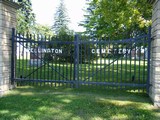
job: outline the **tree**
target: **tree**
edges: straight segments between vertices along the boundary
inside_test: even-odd
[[[16,28],[18,32],[22,33],[27,32],[29,33],[33,30],[35,22],[35,14],[31,11],[33,11],[32,9],[32,5],[30,0],[24,0],[21,2],[18,3],[21,4],[22,7],[18,10],[17,19],[17,24]]]
[[[44,35],[48,37],[49,36],[53,36],[53,32],[51,27],[47,25],[35,24],[35,29],[34,30],[35,34],[37,34]]]
[[[85,15],[85,20],[82,25],[86,28],[86,33],[92,34],[97,37],[107,36],[110,37],[117,37],[117,38],[121,36],[123,32],[127,31],[128,38],[131,34],[132,34],[139,31],[146,31],[146,28],[151,25],[151,12],[152,8],[150,4],[147,3],[147,0],[92,0],[87,3],[88,6],[86,11],[87,13],[87,15]]]
[[[72,41],[74,40],[73,33],[74,35],[74,31],[69,29],[68,26],[68,25],[70,21],[70,20],[67,14],[67,10],[64,3],[64,0],[60,0],[60,3],[58,7],[57,8],[56,12],[54,16],[54,23],[52,27],[53,30],[55,35],[56,35],[54,39],[53,37],[53,40],[68,41]],[[51,47],[59,48],[63,49],[63,56],[62,54],[60,55],[56,55],[54,58],[54,60],[58,60],[62,62],[73,62],[72,58],[71,60],[72,54],[72,50],[73,52],[74,47],[73,45],[63,44],[58,44],[54,45],[49,46]]]
[[[56,35],[60,36],[63,35],[67,35],[69,32],[70,31],[68,27],[69,19],[69,17],[67,15],[67,10],[64,3],[64,0],[60,0],[60,3],[54,16],[54,22],[53,29]]]

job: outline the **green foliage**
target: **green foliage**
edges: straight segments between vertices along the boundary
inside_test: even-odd
[[[147,3],[147,0],[93,0],[87,3],[88,7],[86,11],[87,13],[87,15],[85,15],[85,19],[86,19],[82,25],[86,28],[86,33],[93,34],[98,37],[106,36],[117,37],[115,36],[120,36],[123,32],[127,31],[126,35],[127,34],[129,37],[133,32],[142,31],[146,31],[146,28],[151,25],[151,5]]]
[[[51,27],[47,25],[36,24],[35,27],[34,32],[37,34],[48,36],[53,36],[53,32]]]
[[[22,33],[27,32],[29,33],[33,30],[35,22],[35,14],[31,11],[33,11],[32,9],[32,5],[30,0],[24,0],[18,4],[21,4],[22,7],[18,10],[17,19],[17,24],[16,28],[18,32]]]
[[[60,0],[60,3],[55,14],[54,19],[53,30],[56,35],[56,37],[52,40],[61,41],[74,41],[74,31],[69,29],[68,26],[69,22],[70,22],[69,18],[67,14],[67,10],[64,3],[64,0]],[[72,55],[74,53],[70,52],[69,51],[69,50],[73,50],[74,48],[75,47],[67,44],[56,44],[58,45],[53,45],[50,47],[57,47],[62,49],[66,52],[62,55],[58,55],[53,59],[55,60],[57,60],[61,62],[67,61],[65,62],[73,62]]]
[[[59,43],[61,44],[57,43],[55,44],[49,45],[48,48],[56,48],[61,49],[63,50],[63,54],[58,54],[54,56],[53,61],[68,62],[70,63],[74,61],[73,59],[74,45],[70,44],[65,44]],[[59,34],[56,36],[52,37],[52,41],[74,41],[74,36],[72,32],[72,34],[68,34],[64,33],[63,34]]]
[[[53,29],[56,35],[60,36],[63,35],[61,36],[66,35],[67,35],[69,31],[68,25],[69,21],[69,17],[67,15],[67,10],[64,3],[64,0],[60,0],[60,3],[55,14],[54,21]]]

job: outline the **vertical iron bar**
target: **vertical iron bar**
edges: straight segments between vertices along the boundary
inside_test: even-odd
[[[43,73],[44,75],[43,69],[44,65],[42,68],[42,64],[46,64],[45,63],[45,61],[43,60],[44,58],[43,54],[44,55],[42,52],[43,47],[44,45],[42,43],[42,37],[41,39],[39,34],[37,34],[38,38],[39,43],[40,41],[41,47],[41,59],[40,57],[41,64],[40,75],[40,79],[43,79]],[[40,82],[40,87],[42,84],[42,82]],[[44,63],[43,63],[43,62],[44,62]]]
[[[107,66],[106,63],[106,44],[104,44],[105,54],[104,52],[103,63],[103,67]],[[106,74],[106,69],[108,68],[104,68],[104,82],[106,82],[106,77],[107,79]],[[106,86],[105,84],[104,89]],[[105,38],[105,40],[106,40],[106,39]]]
[[[30,51],[29,55],[30,53],[29,58],[30,58],[29,63],[29,73],[31,73],[31,56],[32,52],[31,54],[32,45],[31,41],[29,43],[30,47]],[[27,39],[29,39],[29,33],[27,33]],[[29,80],[31,80],[31,75],[29,75]]]
[[[50,72],[51,70],[49,69],[54,69],[50,63],[52,59],[51,60],[52,54],[52,52],[50,47],[50,43],[48,43],[49,41],[49,36],[45,36],[47,46],[46,44],[47,51],[48,50],[51,52],[47,52],[47,62],[46,60],[47,64],[46,68],[47,66],[46,71],[46,76],[47,74],[46,79],[46,80],[50,82],[47,82],[46,83],[48,87],[49,85],[50,87],[51,83],[50,79],[51,80]]]
[[[49,68],[50,60],[50,54],[47,53],[47,68],[46,73],[47,71],[46,75],[47,73],[46,80],[49,80],[50,79],[49,75],[50,76],[49,72],[50,72]],[[45,41],[47,45],[46,44],[47,48],[47,49],[51,49],[49,47],[48,38],[49,37],[45,36]],[[46,83],[48,86],[50,82],[46,82]]]
[[[131,52],[132,54],[132,41],[130,44],[130,75],[129,79],[131,82],[132,77],[131,79],[131,66],[132,56]]]
[[[141,46],[139,46],[139,51],[138,56],[139,54],[139,60],[138,58],[139,62],[138,65],[139,63],[138,67],[139,65],[138,74],[138,84],[140,84],[140,69],[141,65],[140,67],[140,62],[141,58],[140,60],[141,54]],[[140,90],[139,88],[138,91]]]
[[[90,82],[90,66],[91,62],[90,57],[91,52],[90,48],[90,44],[89,44],[88,48],[87,52],[88,50],[88,56],[87,54],[88,58],[88,82]],[[88,85],[89,85],[89,84],[88,83]]]
[[[61,65],[62,71],[61,76],[61,80],[64,81],[65,80],[64,75],[64,61],[66,61],[62,58],[60,63]],[[59,44],[63,47],[61,48],[65,48],[65,44],[61,43]],[[65,37],[63,38],[61,36],[61,40],[64,39],[67,39]],[[62,82],[61,85],[64,86],[64,82]]]
[[[22,51],[22,78],[24,78],[25,74],[24,65],[25,65],[24,61],[25,63],[24,54],[24,42],[25,34],[23,34],[23,38]],[[24,86],[24,81],[23,84]]]
[[[75,87],[78,88],[79,76],[79,40],[78,35],[75,35],[75,39],[74,43],[75,47],[75,51],[73,52],[75,52],[74,57],[74,77],[75,83]]]
[[[73,59],[73,55],[72,48],[73,50],[72,45],[71,43],[70,57],[70,81],[74,80],[73,79],[72,74],[72,65]],[[70,82],[70,87],[73,87],[71,83]]]
[[[123,62],[123,59],[122,61],[123,57],[122,54],[123,56],[123,48],[122,44],[120,48],[121,48],[120,56],[121,58],[121,64],[120,62],[121,66],[120,79],[120,83],[122,83],[122,73],[123,75],[122,70],[123,64],[122,66]],[[122,86],[119,87],[122,88]]]
[[[64,65],[65,59],[62,58],[61,63],[62,67],[61,65],[62,69],[62,76],[61,80],[64,81],[65,80],[64,75],[65,77],[64,71],[65,73],[64,68],[65,66]],[[65,44],[62,43],[61,46],[64,46],[64,47],[61,48],[65,48],[65,45]],[[62,82],[62,86],[64,86],[64,82]],[[67,39],[65,37],[62,39]]]
[[[21,78],[24,78],[24,37],[25,39],[24,34],[23,32],[22,36],[21,49],[21,55],[23,56],[19,56],[22,58],[20,58],[22,63],[21,64],[21,72],[22,70],[21,74]],[[24,83],[24,81],[21,81],[21,85],[28,84],[28,82]],[[21,35],[20,34],[20,36],[21,36]]]
[[[126,49],[125,53],[126,51],[125,56],[125,79],[124,80],[126,84],[127,81],[127,67],[128,63],[127,62],[127,57],[128,53],[127,44],[125,49]]]
[[[114,60],[115,54],[114,56],[115,52],[114,47],[114,42],[113,44],[113,55],[112,62],[113,60],[112,71],[112,82],[116,82],[114,80]]]
[[[80,53],[81,65],[81,69],[80,72],[81,70],[80,75],[81,73],[80,79],[81,81],[83,78],[82,79],[83,75],[83,50],[82,37],[80,41],[82,42],[80,43],[81,49]]]
[[[39,44],[37,43],[38,44],[37,47],[36,55],[37,57],[37,61],[36,66],[37,64],[36,69],[39,69],[38,68],[39,62],[38,64],[39,60],[39,50],[38,52],[39,48]],[[39,79],[38,76],[38,70],[37,70],[35,76],[36,74],[36,80]],[[36,37],[34,33],[34,40],[36,40]],[[38,85],[38,82],[36,82],[36,85]],[[38,42],[38,37],[37,40]]]
[[[58,59],[58,67],[59,71],[58,76],[58,84],[60,87],[60,82],[59,82],[61,79],[61,74],[60,76],[61,72],[61,59]],[[58,44],[59,50],[61,46],[60,45],[62,44]],[[60,38],[61,37],[57,38],[60,39]]]
[[[55,58],[55,63],[54,61],[55,65],[55,69],[54,72],[55,76],[55,80],[58,80],[57,75],[59,73],[55,72],[57,71],[61,72],[57,69],[57,57],[58,59],[57,54],[54,53],[55,55],[54,54]],[[57,86],[57,82],[55,82],[55,88]],[[56,45],[57,48],[57,43],[55,43]],[[57,39],[56,40],[57,42]]]
[[[144,51],[143,56],[143,74],[142,77],[143,75],[142,82],[144,84],[145,84],[144,79],[145,81],[145,43],[144,45],[145,40],[144,38],[143,43],[143,51],[144,49],[143,53]],[[144,88],[143,91],[144,93]]]
[[[37,62],[36,64],[37,60],[36,61],[37,57],[37,47],[35,50],[36,43],[34,41],[34,51],[35,49],[34,54],[34,58],[35,56],[34,60],[33,71],[33,85],[37,84],[36,83],[35,81],[36,77],[36,72],[34,72],[37,66]],[[35,41],[35,34],[33,34],[31,40]]]
[[[91,73],[93,74],[94,72],[94,54],[92,53],[92,49],[94,49],[94,42],[92,48],[90,52],[91,52],[91,54],[92,58],[91,56],[92,61],[92,65],[91,68],[92,66],[91,70],[92,69]],[[94,78],[96,77],[92,76],[91,81],[92,79],[92,82],[96,80]]]
[[[46,79],[46,74],[47,64],[48,62],[46,57],[45,56],[45,52],[44,54],[44,63],[45,61],[44,70],[44,81],[43,79],[44,83],[43,81],[45,87],[46,83],[46,81],[45,83]],[[46,35],[45,37],[41,35],[41,38],[44,39],[44,44],[46,50],[47,48],[46,39]],[[46,64],[46,62],[47,62],[47,63]]]
[[[107,63],[108,61],[108,78],[107,82],[110,82],[110,55],[111,57],[110,48],[111,50],[110,45],[110,38],[109,40],[109,45],[108,50],[109,48],[108,52],[107,61],[108,59]]]
[[[119,82],[118,79],[118,66],[119,54],[119,46],[117,42],[117,47],[116,51],[117,49],[116,54],[117,58],[116,56],[117,61],[117,65],[116,68],[117,66],[116,70],[117,68],[116,73],[117,71],[116,76],[116,82],[118,83]],[[119,88],[119,86],[116,87]]]
[[[65,63],[66,61],[65,69],[66,67],[65,71],[66,69],[65,76],[67,79],[66,79],[68,82],[68,57],[67,55],[66,59]],[[68,56],[68,50],[66,46],[66,53]],[[68,87],[68,83],[66,83],[67,88]],[[69,45],[68,44],[68,46],[69,46]]]
[[[25,49],[25,41],[26,43],[25,39],[24,41],[25,35],[23,32],[23,44],[22,45],[23,49],[22,52],[23,50],[22,57],[22,62],[23,60],[22,65],[23,66],[22,68],[23,74],[22,72],[23,79],[25,76],[25,54],[24,49],[25,51],[24,47]],[[24,85],[25,85],[24,81],[23,84]]]
[[[98,82],[102,82],[102,48],[103,50],[102,45],[100,42],[100,50],[99,48],[100,52],[99,55],[100,53],[100,81]],[[101,39],[102,39],[102,38],[101,37]]]
[[[103,63],[104,73],[104,80],[105,84],[106,82],[107,77],[106,76],[107,68],[104,68],[106,65],[107,67],[106,60],[106,45],[108,44],[104,44],[104,50],[105,50],[103,59]],[[104,85],[104,88],[106,88],[106,85]],[[104,40],[106,41],[106,37]]]
[[[86,43],[84,43],[84,80],[86,80],[86,64],[87,60],[86,53]]]
[[[33,57],[34,59],[33,55],[34,57],[34,43],[33,43],[31,34],[27,33],[29,34],[29,38],[31,41],[32,53],[32,64],[30,68],[31,74],[33,69],[34,64]],[[31,80],[33,80],[33,74],[29,75],[31,76]],[[28,83],[33,84],[31,82]]]
[[[53,80],[54,78],[54,73],[55,75],[53,68],[55,69],[54,63],[53,62],[55,58],[54,55],[53,51],[51,54],[53,55],[51,55],[52,57],[52,67],[51,76],[51,80]],[[52,41],[51,37],[52,38],[53,37],[49,36],[49,40]],[[51,88],[53,86],[53,82],[51,81]],[[51,48],[54,48],[52,43]]]
[[[20,39],[18,39],[19,47],[19,58],[18,62],[19,66],[18,75],[17,73],[18,77],[19,78],[21,79],[22,77],[22,75],[21,71],[22,73],[21,67],[21,46]],[[23,81],[18,81],[18,84],[21,85],[21,82]],[[20,37],[20,34],[18,32],[17,36]],[[16,39],[17,41],[17,38]]]
[[[147,73],[147,93],[149,94],[150,80],[150,56],[151,42],[151,27],[149,27],[148,34],[148,60]]]
[[[65,73],[66,81],[68,81],[68,53],[67,44],[66,46],[66,50],[65,51],[67,55],[65,62],[66,63],[65,66]],[[67,36],[66,39],[68,42],[70,40],[69,36]],[[66,83],[66,87],[68,87],[68,83]],[[69,44],[68,46],[70,46]]]
[[[25,56],[26,54],[25,59],[25,76],[27,76],[27,71],[28,73],[27,68],[27,59],[28,51],[27,53],[28,46],[27,48],[28,44],[27,46],[28,43],[26,39],[25,44],[25,49],[26,47]],[[27,36],[26,34],[25,38]]]
[[[15,44],[14,42],[15,46],[16,49],[14,51],[15,53],[14,54],[16,55],[14,60],[16,60],[14,62],[16,63],[14,64],[15,66],[14,65],[15,69],[15,76],[13,77],[17,78],[17,66],[18,68],[17,61],[17,49],[18,45],[17,44],[17,40]],[[16,38],[17,36],[17,32],[15,32]],[[12,49],[12,48],[11,47],[11,49]],[[12,58],[11,57],[11,59],[12,59]]]
[[[52,73],[54,67],[53,66],[52,62],[53,60],[52,53],[51,48],[52,50],[52,46],[50,46],[49,42],[48,45],[50,50],[49,61],[48,71],[48,75],[49,77],[48,78],[50,79],[47,79],[51,81],[47,83],[50,84],[48,85],[52,87],[52,80],[51,82],[53,74]],[[51,41],[50,36],[50,34],[47,38],[48,41],[51,42],[50,39]]]
[[[96,71],[95,69],[96,73],[96,82],[97,82],[99,78],[98,74],[97,70],[98,72],[98,52],[97,54],[98,45],[96,45],[95,53],[96,57]],[[97,84],[96,85],[97,87]]]
[[[135,47],[134,60],[134,79],[131,80],[135,82],[136,82],[136,61],[137,57],[136,59],[137,56],[136,43],[135,41]]]
[[[14,50],[16,49],[14,48],[15,46],[14,47],[15,41],[15,30],[16,29],[12,28],[12,55],[11,68],[11,84],[14,85],[15,73],[15,54],[14,56],[15,52]]]

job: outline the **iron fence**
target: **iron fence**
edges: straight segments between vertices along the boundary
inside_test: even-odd
[[[99,39],[91,38],[85,36],[81,36],[75,35],[75,37],[69,36],[64,38],[52,37],[48,37],[39,35],[19,34],[13,29],[12,34],[12,81],[15,82],[16,81],[18,85],[23,85],[27,84],[32,85],[42,85],[59,86],[63,85],[72,87],[91,86],[96,86],[112,88],[136,89],[145,91],[149,89],[150,67],[150,31],[146,34],[132,38],[120,40],[111,40],[103,38]]]

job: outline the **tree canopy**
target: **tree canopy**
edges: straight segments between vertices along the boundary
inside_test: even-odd
[[[47,25],[35,24],[34,31],[34,33],[47,36],[53,36],[53,32],[51,27]]]
[[[33,30],[35,22],[35,14],[33,13],[31,1],[29,0],[24,0],[18,3],[21,4],[22,7],[18,10],[17,19],[17,24],[16,28],[18,32],[22,33],[26,32],[30,32],[29,33]]]
[[[147,27],[151,25],[151,14],[152,6],[146,2],[148,1],[146,0],[90,0],[87,4],[86,14],[85,16],[85,20],[82,25],[86,28],[86,33],[93,34],[98,37],[107,36],[118,36],[122,33],[126,31],[128,32],[128,36],[129,35],[136,31],[145,31]]]
[[[69,18],[67,14],[67,10],[64,3],[64,0],[60,0],[60,3],[58,7],[57,6],[57,10],[54,16],[54,22],[53,27],[52,27],[54,32],[56,35],[60,35],[67,34],[69,31],[68,25],[69,21]]]

